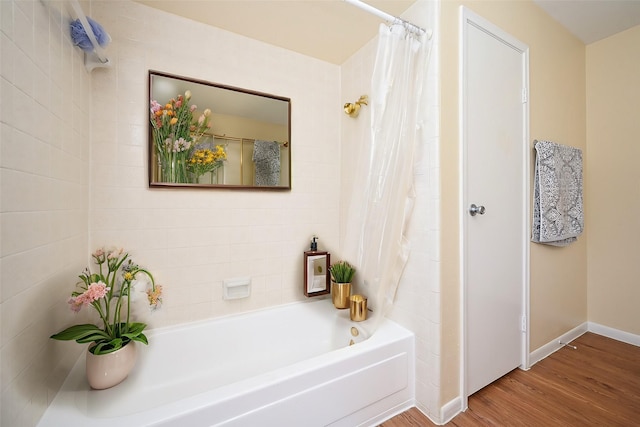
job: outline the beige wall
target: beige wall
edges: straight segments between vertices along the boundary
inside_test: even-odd
[[[458,214],[459,210],[458,137],[458,21],[459,5],[464,5],[528,45],[530,49],[530,147],[534,139],[547,139],[586,150],[585,85],[585,48],[583,43],[569,33],[530,1],[469,1],[445,0],[442,4],[441,82],[442,86],[441,166],[442,222],[441,246],[443,354],[441,395],[443,404],[459,395],[459,342],[460,338]],[[586,267],[586,234],[574,244],[564,249],[531,244],[531,274],[530,289],[531,303],[530,350],[532,351],[587,320]]]
[[[640,222],[637,217],[640,210],[640,193],[638,185],[640,181],[640,145],[637,140],[640,133],[640,54],[640,25],[629,30],[587,46],[587,139],[589,155],[587,165],[588,173],[586,179],[589,195],[586,199],[586,226],[589,231],[588,254],[588,309],[589,321],[634,334],[640,334],[640,287],[638,283],[640,272],[638,241],[640,234]]]
[[[284,125],[265,122],[250,119],[245,117],[216,114],[211,114],[211,120],[212,126],[210,132],[216,135],[224,135],[230,137],[250,139],[256,139],[280,141],[287,141],[289,138],[288,127]]]

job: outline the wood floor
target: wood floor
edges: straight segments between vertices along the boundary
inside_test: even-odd
[[[479,426],[539,426],[543,427],[558,426],[619,426],[623,427],[640,426],[640,348],[588,332],[572,342],[578,350],[565,347],[533,366],[529,371],[515,370],[471,396],[468,409],[445,425],[458,427]],[[435,426],[432,422],[417,409],[413,408],[383,423],[380,427]]]

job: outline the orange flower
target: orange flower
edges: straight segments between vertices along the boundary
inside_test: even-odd
[[[146,291],[149,303],[152,307],[153,308],[157,307],[161,304],[162,300],[162,286],[160,285],[156,285],[155,290],[151,289],[149,289]]]
[[[174,117],[170,120],[170,124],[173,125],[175,125],[178,121],[179,120],[175,117]]]

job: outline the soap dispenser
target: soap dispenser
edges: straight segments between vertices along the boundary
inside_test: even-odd
[[[304,252],[304,281],[303,285],[304,289],[304,295],[310,297],[322,295],[330,293],[330,255],[327,251],[318,251],[318,237],[314,235],[310,243],[310,249]]]

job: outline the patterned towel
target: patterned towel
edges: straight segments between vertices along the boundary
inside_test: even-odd
[[[582,233],[584,226],[583,212],[582,150],[546,141],[534,141],[536,153],[534,180],[534,197],[532,241],[557,246],[565,246],[575,241],[577,236]]]
[[[255,140],[254,143],[253,160],[255,165],[255,185],[260,186],[275,186],[279,185],[280,177],[280,147],[278,142],[270,141]]]

